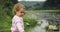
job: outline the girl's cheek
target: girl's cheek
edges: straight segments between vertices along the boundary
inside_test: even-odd
[[[22,17],[24,14],[25,13],[22,13]]]

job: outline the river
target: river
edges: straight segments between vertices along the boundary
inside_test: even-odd
[[[36,25],[32,30],[31,28],[31,32],[47,32],[45,28],[46,26],[50,24],[55,25],[59,28],[60,31],[60,13],[42,13],[36,12],[38,13],[33,13],[30,15],[29,16],[33,18],[37,18],[35,19],[43,21],[41,22],[43,23],[39,26],[40,25]],[[48,32],[49,32],[49,31],[48,30]],[[53,32],[53,31],[52,30],[52,32]],[[58,32],[59,32],[59,31],[58,30]]]

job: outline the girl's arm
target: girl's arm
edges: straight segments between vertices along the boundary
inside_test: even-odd
[[[18,22],[16,25],[18,29],[19,32],[24,32],[24,28],[22,27],[21,23]]]
[[[19,32],[24,32],[24,30],[23,25],[21,20],[17,20],[19,21],[16,21],[16,25],[18,29]]]

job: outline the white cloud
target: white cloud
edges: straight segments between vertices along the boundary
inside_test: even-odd
[[[22,0],[17,0],[20,1]]]
[[[47,1],[45,0],[25,0],[28,1]]]
[[[45,0],[17,0],[20,1],[47,1]]]

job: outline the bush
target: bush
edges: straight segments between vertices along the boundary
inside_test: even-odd
[[[33,28],[37,23],[36,19],[27,17],[23,17],[25,28],[25,32],[27,32]]]
[[[35,26],[37,22],[36,19],[31,18],[27,17],[23,18],[24,20],[24,24],[27,26],[31,26],[31,27]]]

